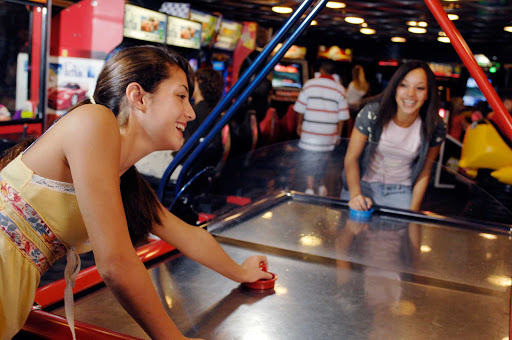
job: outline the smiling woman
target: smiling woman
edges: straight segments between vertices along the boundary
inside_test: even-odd
[[[419,210],[428,184],[432,165],[438,155],[440,146],[444,140],[446,132],[444,123],[438,114],[439,106],[439,99],[434,75],[426,63],[417,61],[411,61],[401,66],[393,76],[382,96],[381,101],[368,104],[358,113],[345,158],[346,181],[341,197],[348,200],[350,208],[358,210],[367,210],[374,204],[412,210]]]
[[[10,339],[23,325],[33,304],[34,294],[41,276],[56,260],[67,254],[65,304],[68,308],[73,303],[72,286],[80,266],[78,253],[93,250],[98,271],[117,299],[152,339],[180,339],[184,338],[167,314],[160,301],[144,266],[137,256],[132,244],[142,240],[151,232],[200,263],[237,282],[252,282],[272,276],[259,269],[259,262],[266,262],[265,256],[251,256],[240,265],[233,261],[206,230],[186,224],[170,213],[159,203],[153,191],[133,166],[139,159],[156,150],[179,149],[183,143],[183,132],[187,123],[196,117],[188,99],[193,92],[194,79],[192,69],[184,58],[164,48],[149,46],[140,46],[124,49],[107,61],[99,77],[93,98],[80,103],[28,148],[26,142],[15,147],[0,161],[0,335],[0,339]],[[74,338],[73,309],[66,308],[66,315]]]

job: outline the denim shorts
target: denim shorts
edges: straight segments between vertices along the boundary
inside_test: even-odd
[[[410,186],[399,184],[386,184],[374,182],[369,182],[361,181],[361,190],[363,195],[372,199],[375,204],[380,206],[405,209],[409,209],[412,198],[412,186]],[[348,189],[343,188],[340,198],[346,200],[350,200],[350,194]]]

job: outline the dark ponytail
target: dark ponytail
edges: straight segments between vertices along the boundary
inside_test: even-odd
[[[155,193],[149,184],[137,170],[133,165],[121,177],[121,194],[131,240],[134,245],[140,241],[145,239],[154,226],[161,224],[160,214],[161,212],[161,206]]]

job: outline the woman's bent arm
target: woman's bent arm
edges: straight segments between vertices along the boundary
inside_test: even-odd
[[[120,134],[116,119],[106,108],[86,109],[82,106],[61,121],[61,130],[64,135],[63,152],[71,172],[81,213],[84,220],[93,250],[98,271],[115,296],[121,304],[149,335],[153,339],[182,339],[183,336],[166,313],[160,301],[145,267],[138,258],[130,240],[120,192]]]
[[[186,256],[236,282],[253,282],[260,279],[271,279],[271,274],[264,272],[259,269],[259,263],[262,261],[267,264],[267,260],[265,256],[258,255],[249,257],[240,266],[226,253],[210,233],[203,229],[187,224],[169,212],[164,208],[162,208],[162,225],[154,227],[152,232],[166,242],[171,244],[182,252]]]
[[[347,185],[349,189],[351,198],[349,205],[352,209],[361,210],[367,210],[372,204],[371,199],[362,195],[360,181],[361,179],[360,174],[359,159],[369,138],[355,128],[354,128],[351,135],[344,162]]]

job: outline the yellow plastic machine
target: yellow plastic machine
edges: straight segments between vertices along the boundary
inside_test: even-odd
[[[474,123],[467,129],[465,134],[459,166],[463,168],[478,169],[482,168],[495,170],[490,175],[502,183],[507,184],[512,184],[512,148],[505,142],[496,129],[488,120],[483,122]]]

